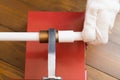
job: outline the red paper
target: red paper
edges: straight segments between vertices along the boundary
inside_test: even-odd
[[[74,43],[57,43],[56,52],[57,56],[56,67],[57,68],[56,72],[56,76],[58,76],[62,77],[63,80],[85,80],[85,57],[84,52],[85,54],[85,49],[84,42],[76,42]],[[68,30],[81,31],[82,29],[84,18],[84,13],[76,12],[29,12],[28,19],[28,32],[38,32],[41,30],[47,30],[50,28],[54,28],[57,30]],[[42,80],[42,77],[46,77],[48,74],[47,56],[48,54],[48,43],[31,42],[27,42],[26,49],[26,56],[25,73],[25,79],[37,79]]]

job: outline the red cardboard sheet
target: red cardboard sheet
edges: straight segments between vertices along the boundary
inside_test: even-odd
[[[63,80],[85,80],[85,56],[84,58],[85,49],[84,42],[76,42],[72,43],[57,43],[56,52],[57,56],[56,71],[56,76],[58,76],[62,77]],[[76,12],[29,12],[28,19],[28,27],[27,31],[30,32],[36,32],[42,30],[47,30],[50,28],[54,28],[57,30],[68,30],[81,31],[82,29],[84,18],[84,13]],[[42,80],[42,77],[46,77],[48,74],[47,56],[48,54],[48,45],[47,43],[31,42],[27,42],[26,49],[26,56],[25,73],[25,79],[37,79]]]

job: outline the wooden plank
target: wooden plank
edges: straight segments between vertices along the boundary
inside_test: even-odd
[[[118,80],[118,79],[111,77],[111,76],[104,73],[98,70],[87,65],[88,75],[88,80]]]
[[[119,79],[120,79],[120,36],[119,38],[120,34],[120,28],[119,30],[120,25],[119,20],[120,22],[120,13],[117,17],[115,24],[115,28],[114,26],[111,36],[110,34],[110,39],[109,43],[105,45],[95,46],[88,46],[87,51],[87,64],[89,64],[89,65],[94,67],[102,71],[115,77]]]
[[[14,31],[26,31],[27,16],[28,10],[33,10],[34,9],[35,11],[35,8],[34,8],[30,6],[28,6],[18,0],[0,0],[0,25],[7,27]]]
[[[114,27],[113,28],[111,31],[110,37],[110,41],[115,44],[118,45],[120,45],[120,21],[119,23],[120,19],[120,12],[117,16]]]
[[[33,6],[41,10],[48,11],[69,11],[76,12],[85,11],[85,5],[86,7],[85,3],[86,5],[86,0],[23,0],[25,3]]]
[[[59,0],[45,0],[47,1],[41,0],[22,0],[24,1],[20,0],[22,1],[16,0],[0,0],[0,25],[3,25],[10,28],[15,31],[26,31],[27,19],[27,14],[29,10],[34,10],[49,11],[79,11],[83,10],[81,11],[85,10],[85,5],[82,5],[86,3],[86,1],[84,0],[63,0],[65,1]]]
[[[11,64],[23,70],[24,70],[25,60],[25,42],[13,42],[3,41],[1,42],[0,43],[0,59],[9,63],[10,64]],[[0,27],[0,32],[4,31],[7,32],[9,31],[10,32],[12,31],[8,28],[1,26]]]
[[[19,69],[11,65],[0,60],[0,80],[5,80],[18,79],[23,79],[24,74],[22,73],[24,72]]]
[[[27,17],[27,12],[30,10],[34,10],[51,11],[79,11],[84,10],[80,8],[85,8],[85,2],[82,0],[63,0],[65,1],[59,0],[38,0],[23,0],[23,2],[18,0],[0,0],[0,21],[0,31],[26,31]],[[113,32],[110,37],[110,41],[107,45],[94,47],[93,46],[89,46],[87,52],[87,64],[88,64],[107,73],[120,79],[120,72],[119,74],[120,68],[120,63],[119,65],[120,60],[119,49],[120,49],[119,44],[120,46],[120,37],[117,36],[120,36],[120,30],[118,26],[120,25],[120,23],[118,22],[116,22],[115,27],[112,32]],[[24,66],[25,47],[25,43],[19,42],[21,43],[15,42],[0,42],[1,45],[0,50],[1,54],[0,55],[0,59],[2,59],[8,62],[13,65],[15,65],[21,69],[23,70],[24,68],[23,64]],[[120,21],[119,14],[117,20]],[[3,27],[4,25],[4,29]],[[17,52],[17,56],[16,54]]]
[[[12,78],[17,79],[23,79],[24,77],[24,72],[22,71],[18,68],[5,62],[1,60],[0,61],[0,80],[8,80]],[[87,65],[88,75],[88,80],[119,80],[117,79],[116,79],[102,72]]]

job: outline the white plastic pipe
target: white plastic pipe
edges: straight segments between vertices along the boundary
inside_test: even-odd
[[[37,32],[0,32],[0,41],[39,41],[39,34],[41,33]],[[78,41],[82,40],[81,33],[82,32],[75,32],[71,30],[66,30],[68,31],[58,31],[59,41],[59,42],[63,43],[61,42],[71,42]]]
[[[0,41],[39,41],[39,32],[0,32]]]
[[[58,31],[59,41],[60,42],[68,42],[81,41],[82,39],[81,32],[75,32],[72,30],[68,30],[64,31]]]

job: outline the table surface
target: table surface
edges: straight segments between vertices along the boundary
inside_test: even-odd
[[[0,31],[3,32],[9,32],[18,31],[18,32],[22,31],[26,31],[27,25],[27,15],[28,11],[32,10],[45,11],[60,11],[75,12],[84,11],[85,9],[86,0],[44,0],[0,0]],[[119,30],[120,22],[119,24],[120,19],[120,15],[119,13],[115,22],[115,26],[112,31],[112,34],[110,34],[110,39],[109,43],[105,45],[95,46],[88,46],[86,53],[86,65],[88,72],[88,80],[119,80],[120,78],[120,51],[119,53],[120,47],[120,28]],[[11,75],[15,77],[16,78],[23,78],[24,73],[25,55],[25,42],[7,42],[3,41],[5,42],[0,42],[0,79],[4,80],[8,79]]]

